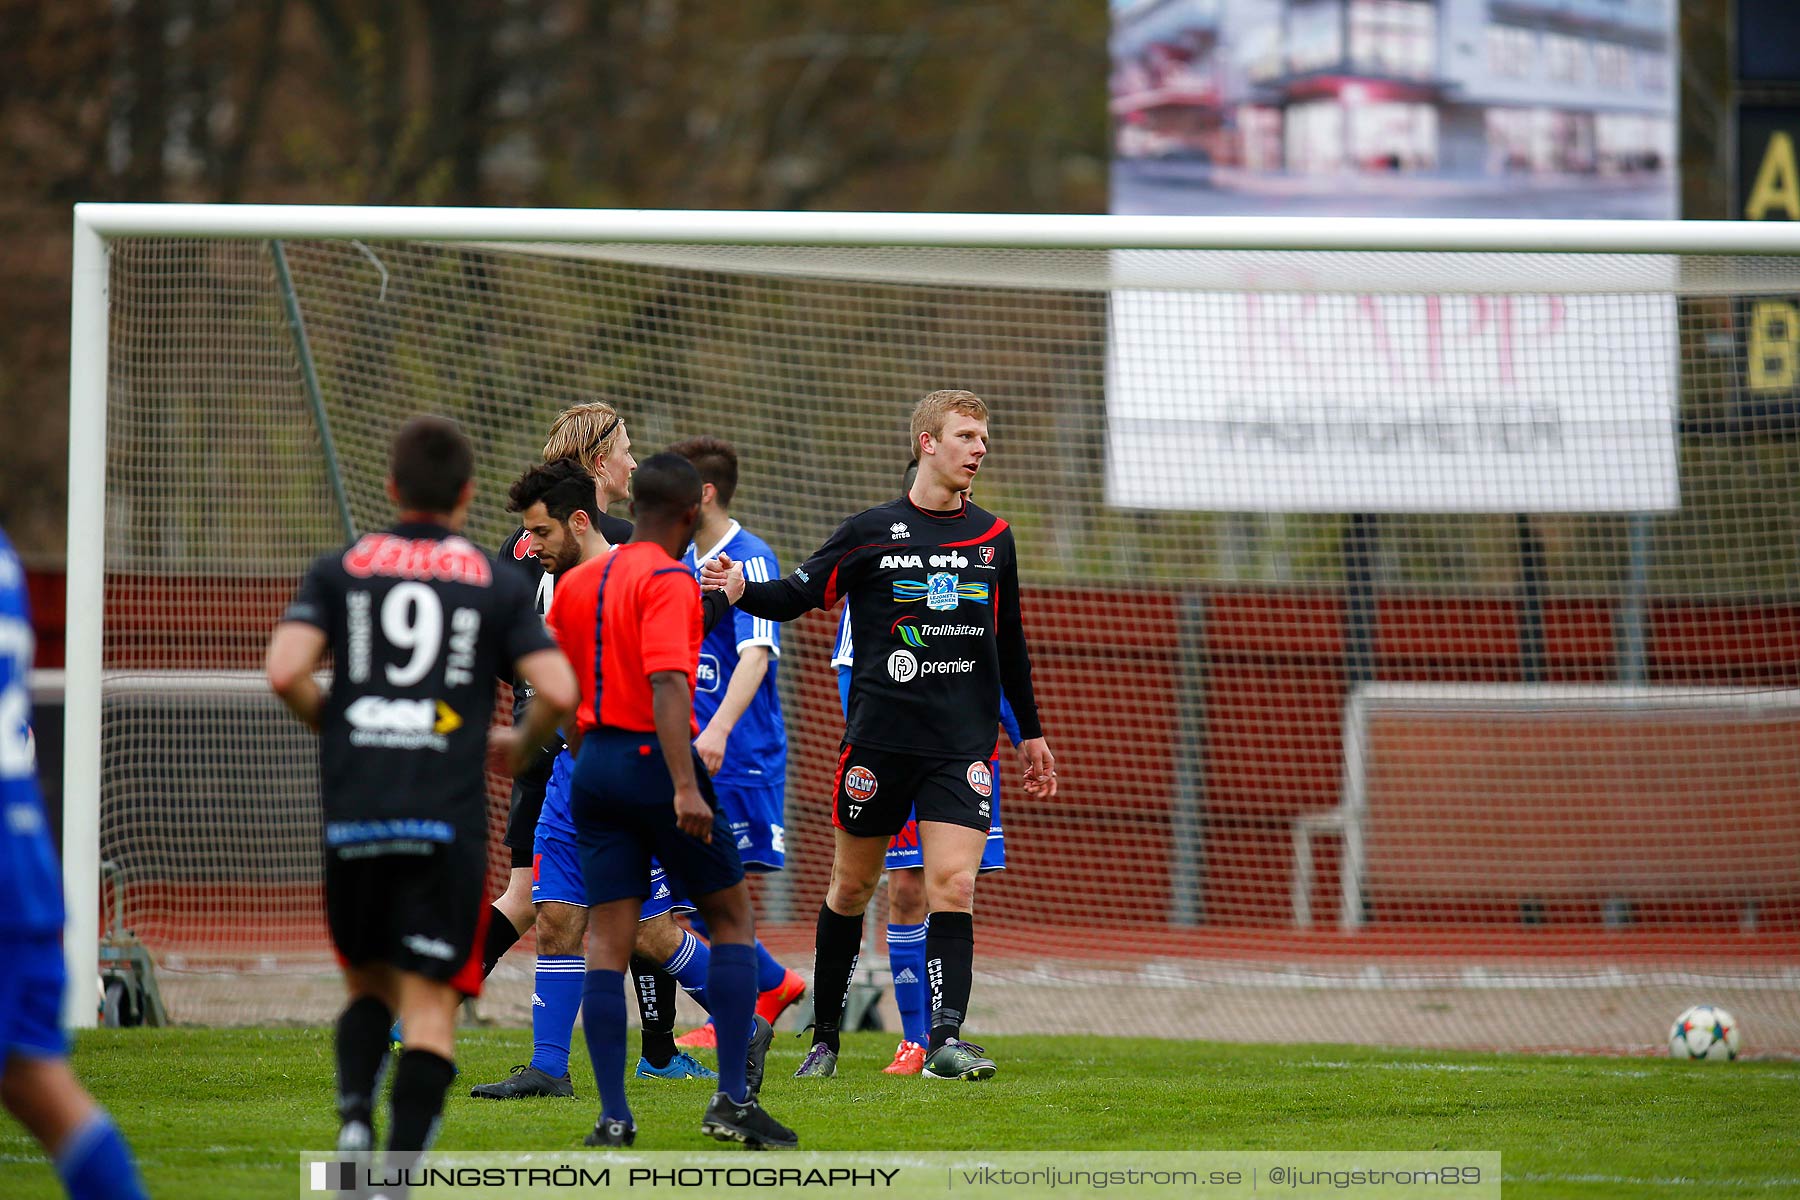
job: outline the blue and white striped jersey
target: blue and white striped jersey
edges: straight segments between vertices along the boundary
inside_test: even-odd
[[[767,646],[772,660],[756,694],[729,737],[724,760],[714,782],[753,786],[782,786],[785,782],[787,743],[776,678],[780,647],[779,624],[734,608],[729,621],[721,621],[704,639],[695,681],[694,713],[703,730],[717,711],[744,649],[754,646]],[[723,538],[702,553],[690,544],[683,562],[697,573],[699,564],[724,554],[743,565],[746,581],[766,582],[780,577],[777,557],[764,542],[732,520]]]

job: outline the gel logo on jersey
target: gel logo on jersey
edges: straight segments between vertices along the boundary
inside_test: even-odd
[[[850,769],[845,775],[843,784],[847,797],[859,803],[865,803],[875,795],[878,789],[878,780],[872,771],[865,767],[858,765]]]
[[[890,676],[895,682],[905,684],[917,677],[920,671],[919,660],[907,649],[896,649],[887,658],[887,670]]]
[[[935,611],[952,611],[962,602],[988,604],[990,600],[990,585],[985,582],[961,582],[959,576],[948,572],[935,572],[923,580],[898,580],[893,585],[893,599],[900,603],[914,603],[924,599],[928,608]]]
[[[427,698],[408,700],[365,695],[352,702],[343,715],[352,728],[350,739],[353,746],[406,749],[429,747],[440,750],[445,747],[444,736],[461,727],[463,718],[446,704]]]
[[[978,761],[970,764],[966,772],[966,779],[970,787],[977,795],[986,798],[992,796],[992,772],[988,763]]]
[[[341,561],[346,571],[359,579],[373,576],[470,584],[485,587],[491,583],[491,571],[488,559],[462,537],[411,539],[387,533],[372,533],[364,536],[345,552]]]

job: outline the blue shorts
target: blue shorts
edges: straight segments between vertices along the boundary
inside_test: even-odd
[[[764,873],[781,870],[785,865],[784,814],[785,785],[765,785],[721,783],[715,781],[714,788],[746,873]]]
[[[647,899],[651,894],[650,875],[653,857],[668,874],[670,887],[685,895],[703,897],[741,883],[745,872],[704,770],[695,761],[701,794],[713,807],[712,841],[702,842],[678,829],[673,806],[673,787],[656,734],[600,728],[584,737],[574,770],[571,803],[587,900],[590,907],[629,898]]]
[[[66,1058],[70,1044],[61,1023],[61,1007],[67,977],[60,934],[0,938],[0,961],[6,964],[0,975],[0,1074],[4,1073],[5,1060],[14,1054],[38,1058]]]
[[[532,860],[532,898],[534,903],[552,902],[584,907],[588,904],[576,838],[551,820],[540,819],[535,830]],[[659,864],[652,860],[649,898],[645,901],[639,920],[648,920],[671,912],[684,913],[696,911],[685,899],[675,897]],[[546,792],[544,807],[545,812],[567,812],[572,763],[566,752],[559,755]]]
[[[1000,808],[1000,778],[998,758],[989,763],[992,769],[992,822],[989,829],[979,869],[980,875],[1005,870],[1005,847]],[[885,853],[884,868],[888,870],[923,868],[923,861],[918,833],[916,815],[910,817],[899,833],[892,838]]]

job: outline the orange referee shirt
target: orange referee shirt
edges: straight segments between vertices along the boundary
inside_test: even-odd
[[[691,715],[693,685],[704,628],[698,586],[692,572],[651,542],[632,542],[615,548],[609,555],[580,564],[557,581],[546,622],[575,670],[582,694],[576,721],[583,732],[602,726],[638,732],[655,732],[650,675],[665,671],[681,672],[688,680],[691,737],[700,732]]]

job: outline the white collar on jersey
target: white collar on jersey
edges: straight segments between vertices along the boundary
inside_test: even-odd
[[[732,518],[725,533],[718,542],[704,555],[696,555],[695,562],[696,568],[708,561],[717,557],[726,547],[741,531],[740,523]],[[690,550],[696,550],[695,544],[690,543]]]

